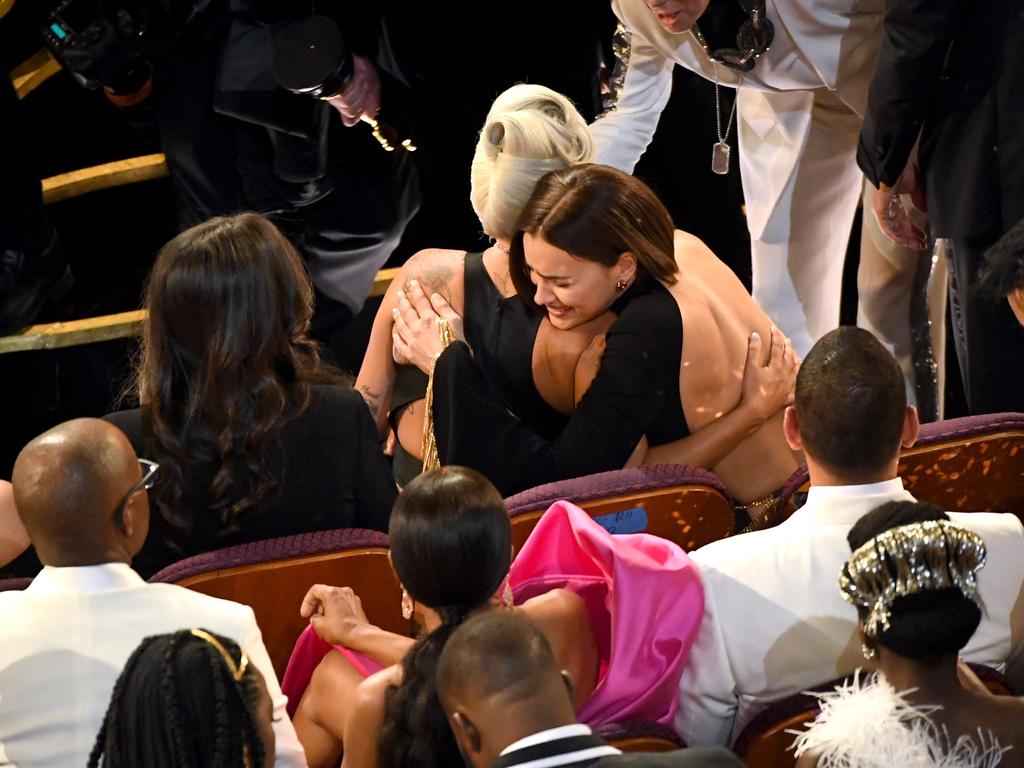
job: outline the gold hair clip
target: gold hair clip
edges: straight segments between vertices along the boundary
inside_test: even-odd
[[[983,541],[977,534],[947,521],[933,520],[893,528],[877,536],[854,551],[840,572],[839,585],[846,601],[868,612],[864,625],[865,634],[871,639],[889,628],[893,602],[900,597],[928,590],[956,588],[984,611],[978,590],[977,575],[986,562],[986,549]]]
[[[224,660],[232,674],[233,678],[236,682],[240,682],[247,669],[249,661],[245,652],[241,650],[241,659],[237,664],[220,641],[210,633],[204,630],[195,628],[190,630],[192,635],[205,641],[215,648]]]

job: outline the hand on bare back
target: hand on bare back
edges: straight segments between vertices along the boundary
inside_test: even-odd
[[[766,420],[793,402],[796,377],[799,366],[799,361],[791,342],[778,328],[772,326],[770,340],[769,358],[765,365],[761,364],[763,341],[756,332],[750,336],[743,378],[740,404],[753,410],[762,420]]]

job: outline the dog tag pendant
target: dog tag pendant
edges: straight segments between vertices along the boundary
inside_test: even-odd
[[[720,175],[728,175],[730,164],[730,146],[724,141],[719,141],[714,144],[713,149],[712,164],[711,166],[714,173]]]

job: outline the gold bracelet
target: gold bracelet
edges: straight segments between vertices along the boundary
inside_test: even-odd
[[[438,361],[443,352],[456,338],[447,320],[438,316],[437,321],[439,335],[442,345],[442,350],[433,356],[431,363],[426,391],[423,429],[421,443],[422,471],[426,472],[440,467],[441,463],[438,451],[434,429],[433,408],[433,390],[435,369]]]

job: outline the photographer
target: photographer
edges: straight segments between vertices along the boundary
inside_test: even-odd
[[[100,25],[114,28],[115,43],[94,48],[94,56],[115,58],[116,49],[127,49],[146,61],[153,78],[132,93],[119,82],[103,82],[111,100],[138,114],[149,92],[157,129],[179,200],[179,223],[182,229],[217,215],[252,209],[270,215],[304,253],[318,293],[318,324],[323,334],[344,324],[361,307],[377,271],[391,253],[416,208],[416,194],[408,152],[384,152],[368,130],[346,129],[328,104],[306,95],[291,94],[277,84],[273,65],[275,38],[282,30],[308,16],[308,8],[255,0],[202,0],[164,5],[158,0],[126,1]],[[353,52],[368,59],[374,55],[378,28],[376,13],[357,4],[340,4],[336,20]],[[87,76],[103,67],[68,60],[63,61]]]

